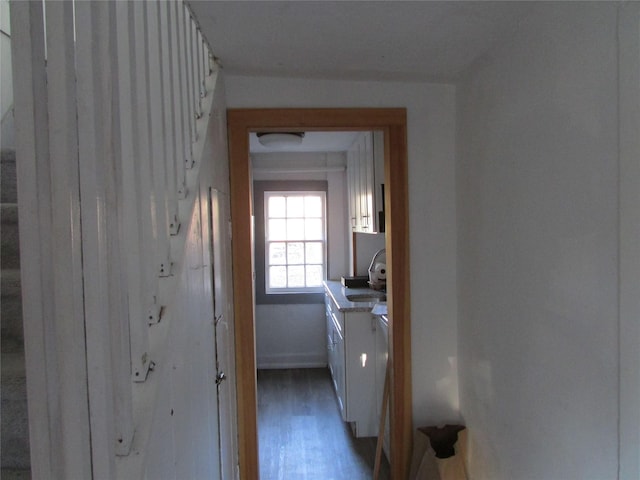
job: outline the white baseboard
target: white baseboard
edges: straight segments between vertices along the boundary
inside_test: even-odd
[[[326,355],[313,355],[291,354],[282,354],[278,355],[261,356],[257,358],[257,369],[283,369],[306,368],[320,368],[328,366]]]
[[[281,363],[258,363],[257,368],[266,370],[267,369],[290,369],[313,368],[322,368],[327,367],[327,363],[322,364],[322,363],[287,364]]]

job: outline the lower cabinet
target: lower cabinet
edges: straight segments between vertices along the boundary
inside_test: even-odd
[[[368,312],[340,312],[329,295],[326,294],[327,338],[329,365],[343,420],[351,423],[352,429],[356,437],[376,436],[378,429],[378,419],[376,395],[376,327],[377,319]]]
[[[328,363],[334,387],[338,400],[339,406],[343,420],[345,416],[345,374],[344,351],[344,339],[342,329],[338,320],[332,313],[331,309],[327,305],[327,335]]]
[[[376,413],[379,426],[379,419],[382,414],[383,395],[388,356],[388,324],[381,317],[377,317],[376,330],[376,357],[375,380]],[[383,447],[385,453],[389,459],[390,451],[389,447],[390,443],[389,403],[389,402],[388,401],[387,406]]]

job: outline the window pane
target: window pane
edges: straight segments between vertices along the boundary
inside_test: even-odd
[[[305,287],[305,266],[290,266],[288,269],[288,287]]]
[[[287,244],[287,264],[304,264],[304,244],[301,242],[291,242]]]
[[[306,287],[316,287],[322,285],[323,277],[323,269],[321,265],[308,265],[306,269]]]
[[[287,216],[290,217],[300,217],[298,218],[304,217],[304,206],[303,197],[299,196],[288,196],[287,199]]]
[[[322,217],[322,202],[320,197],[316,196],[306,196],[305,199],[305,213],[306,217]]]
[[[322,192],[309,191],[305,192],[272,192],[265,192],[266,273],[268,276],[266,288],[276,293],[291,291],[303,291],[308,288],[319,290],[325,277],[326,251],[325,196]]]
[[[286,243],[271,243],[269,246],[269,259],[268,263],[271,265],[286,265]]]
[[[285,197],[281,196],[269,196],[268,199],[268,217],[278,217],[283,218],[286,216],[285,201]]]
[[[323,237],[322,219],[306,219],[305,222],[305,240],[322,240],[324,236]]]
[[[269,268],[269,288],[287,288],[287,280],[286,276],[287,268],[284,266],[273,266]]]
[[[287,219],[287,240],[301,240],[305,238],[305,220],[297,219]]]
[[[286,220],[280,219],[270,219],[268,223],[268,240],[286,240]]]
[[[306,244],[306,264],[318,264],[323,265],[323,246],[322,242],[311,242]]]

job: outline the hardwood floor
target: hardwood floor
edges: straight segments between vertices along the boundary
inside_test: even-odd
[[[357,439],[352,436],[348,425],[341,419],[328,368],[316,369],[259,370],[257,375],[258,385],[258,417],[260,476],[261,480],[346,480],[371,479],[375,456],[376,438],[365,438]],[[383,458],[380,479],[389,479],[389,463]]]

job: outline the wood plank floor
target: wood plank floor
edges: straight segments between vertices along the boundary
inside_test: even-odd
[[[376,444],[376,438],[357,439],[352,436],[347,424],[342,421],[328,369],[258,370],[258,411],[259,433],[260,480],[363,480],[372,478]],[[389,465],[384,458],[381,471],[380,479],[389,479]]]

